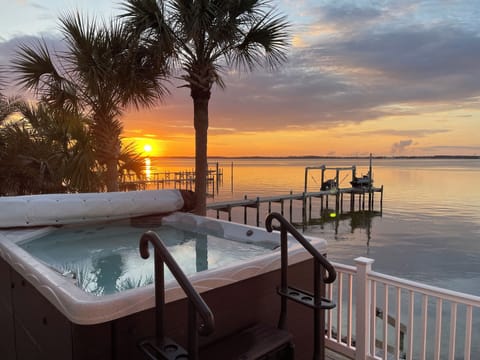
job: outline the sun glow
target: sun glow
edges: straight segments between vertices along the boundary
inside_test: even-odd
[[[126,142],[134,144],[135,151],[139,156],[144,157],[155,157],[164,156],[165,148],[165,141],[157,139],[148,137],[126,137]]]
[[[153,148],[152,145],[151,145],[147,143],[147,145],[146,143],[143,147],[144,152],[148,154],[151,152],[152,152]]]

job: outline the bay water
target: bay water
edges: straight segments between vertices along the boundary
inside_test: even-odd
[[[373,160],[373,178],[375,187],[384,186],[383,202],[381,207],[379,193],[375,194],[374,211],[358,211],[358,205],[353,213],[345,210],[343,214],[335,214],[335,200],[330,201],[326,216],[320,212],[320,202],[313,202],[310,222],[302,225],[302,201],[292,201],[292,221],[307,235],[324,238],[328,241],[328,255],[331,260],[351,265],[356,257],[363,256],[374,259],[373,269],[379,272],[449,289],[480,296],[480,159],[432,158],[383,158]],[[324,165],[330,168],[345,168],[356,166],[356,176],[367,174],[369,167],[369,159],[331,159],[307,158],[267,159],[263,158],[235,159],[209,159],[210,170],[218,168],[224,173],[217,186],[211,186],[209,192],[214,196],[209,198],[209,203],[303,192],[307,181],[307,191],[318,191],[321,184],[321,170],[310,170],[306,179],[305,168]],[[194,159],[156,158],[151,160],[151,172],[194,170]],[[348,187],[353,174],[348,170],[341,170],[339,174],[340,188]],[[240,207],[232,210],[232,220],[244,223],[244,209]],[[253,226],[256,222],[256,209],[247,209],[247,222]],[[260,207],[260,227],[268,212],[268,205],[263,203]],[[325,178],[335,178],[335,170],[325,170]],[[289,217],[289,204],[285,203],[285,217]],[[273,203],[272,211],[280,211],[280,205]],[[210,210],[207,215],[216,218],[216,211]],[[220,218],[227,219],[227,213],[219,213]]]

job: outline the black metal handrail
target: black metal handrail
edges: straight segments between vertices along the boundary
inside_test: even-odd
[[[279,291],[281,298],[281,312],[278,327],[282,329],[286,329],[287,311],[287,299],[297,300],[291,293],[302,293],[300,302],[305,305],[313,306],[314,310],[314,360],[324,359],[324,348],[325,340],[324,336],[325,326],[325,317],[324,310],[334,307],[323,304],[330,301],[322,297],[325,283],[332,283],[336,278],[336,271],[332,264],[300,233],[279,213],[273,212],[267,216],[265,223],[267,231],[272,232],[273,228],[272,224],[273,220],[277,220],[280,224],[281,252],[281,283]],[[289,289],[288,284],[288,232],[313,256],[314,262],[314,274],[313,295],[312,304],[308,301],[302,300],[309,297],[304,295],[302,291],[297,289]],[[326,269],[327,274],[324,275]]]
[[[198,359],[198,334],[203,335],[208,335],[214,331],[214,317],[210,309],[188,279],[158,235],[158,234],[152,231],[147,231],[142,236],[140,240],[140,255],[146,260],[149,256],[148,242],[152,243],[154,247],[155,277],[156,326],[156,337],[158,343],[162,343],[165,338],[164,329],[165,288],[164,275],[164,264],[166,264],[170,271],[186,294],[189,303],[188,310],[188,345],[189,359],[193,360]],[[197,312],[204,322],[197,329]]]
[[[280,214],[276,212],[271,212],[267,217],[265,223],[266,228],[268,232],[273,232],[273,227],[272,223],[274,219],[280,223],[281,227],[281,233],[286,235],[286,232],[283,231],[286,230],[320,263],[327,271],[327,276],[322,278],[325,283],[331,283],[335,281],[336,277],[336,271],[334,267],[310,242],[306,240],[304,236],[290,223]],[[283,235],[282,237],[281,242],[284,243]],[[287,239],[285,235],[285,244]]]

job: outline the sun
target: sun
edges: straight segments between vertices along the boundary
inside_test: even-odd
[[[164,148],[164,144],[162,140],[157,139],[148,137],[132,137],[130,138],[126,138],[126,143],[131,143],[134,147],[135,151],[139,156],[144,157],[158,157],[163,155]]]
[[[151,145],[149,144],[145,144],[143,148],[143,149],[146,153],[150,153],[153,149]]]

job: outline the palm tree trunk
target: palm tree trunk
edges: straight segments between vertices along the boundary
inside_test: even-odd
[[[115,192],[119,190],[118,178],[117,159],[118,158],[113,158],[115,159],[109,159],[106,164],[106,181],[107,191],[110,192]]]
[[[106,169],[105,176],[105,184],[108,192],[118,191],[119,187],[118,180],[118,161],[121,149],[121,143],[120,136],[122,132],[121,124],[108,116],[102,116],[97,114],[94,118],[93,132],[93,136],[95,140],[95,150],[96,156],[100,164],[104,165]]]
[[[194,212],[196,215],[206,216],[207,184],[208,161],[207,154],[207,143],[209,119],[208,118],[208,110],[210,95],[210,91],[203,91],[199,90],[195,91],[192,87],[191,95],[194,103],[194,117],[195,139],[195,184],[196,204]]]

